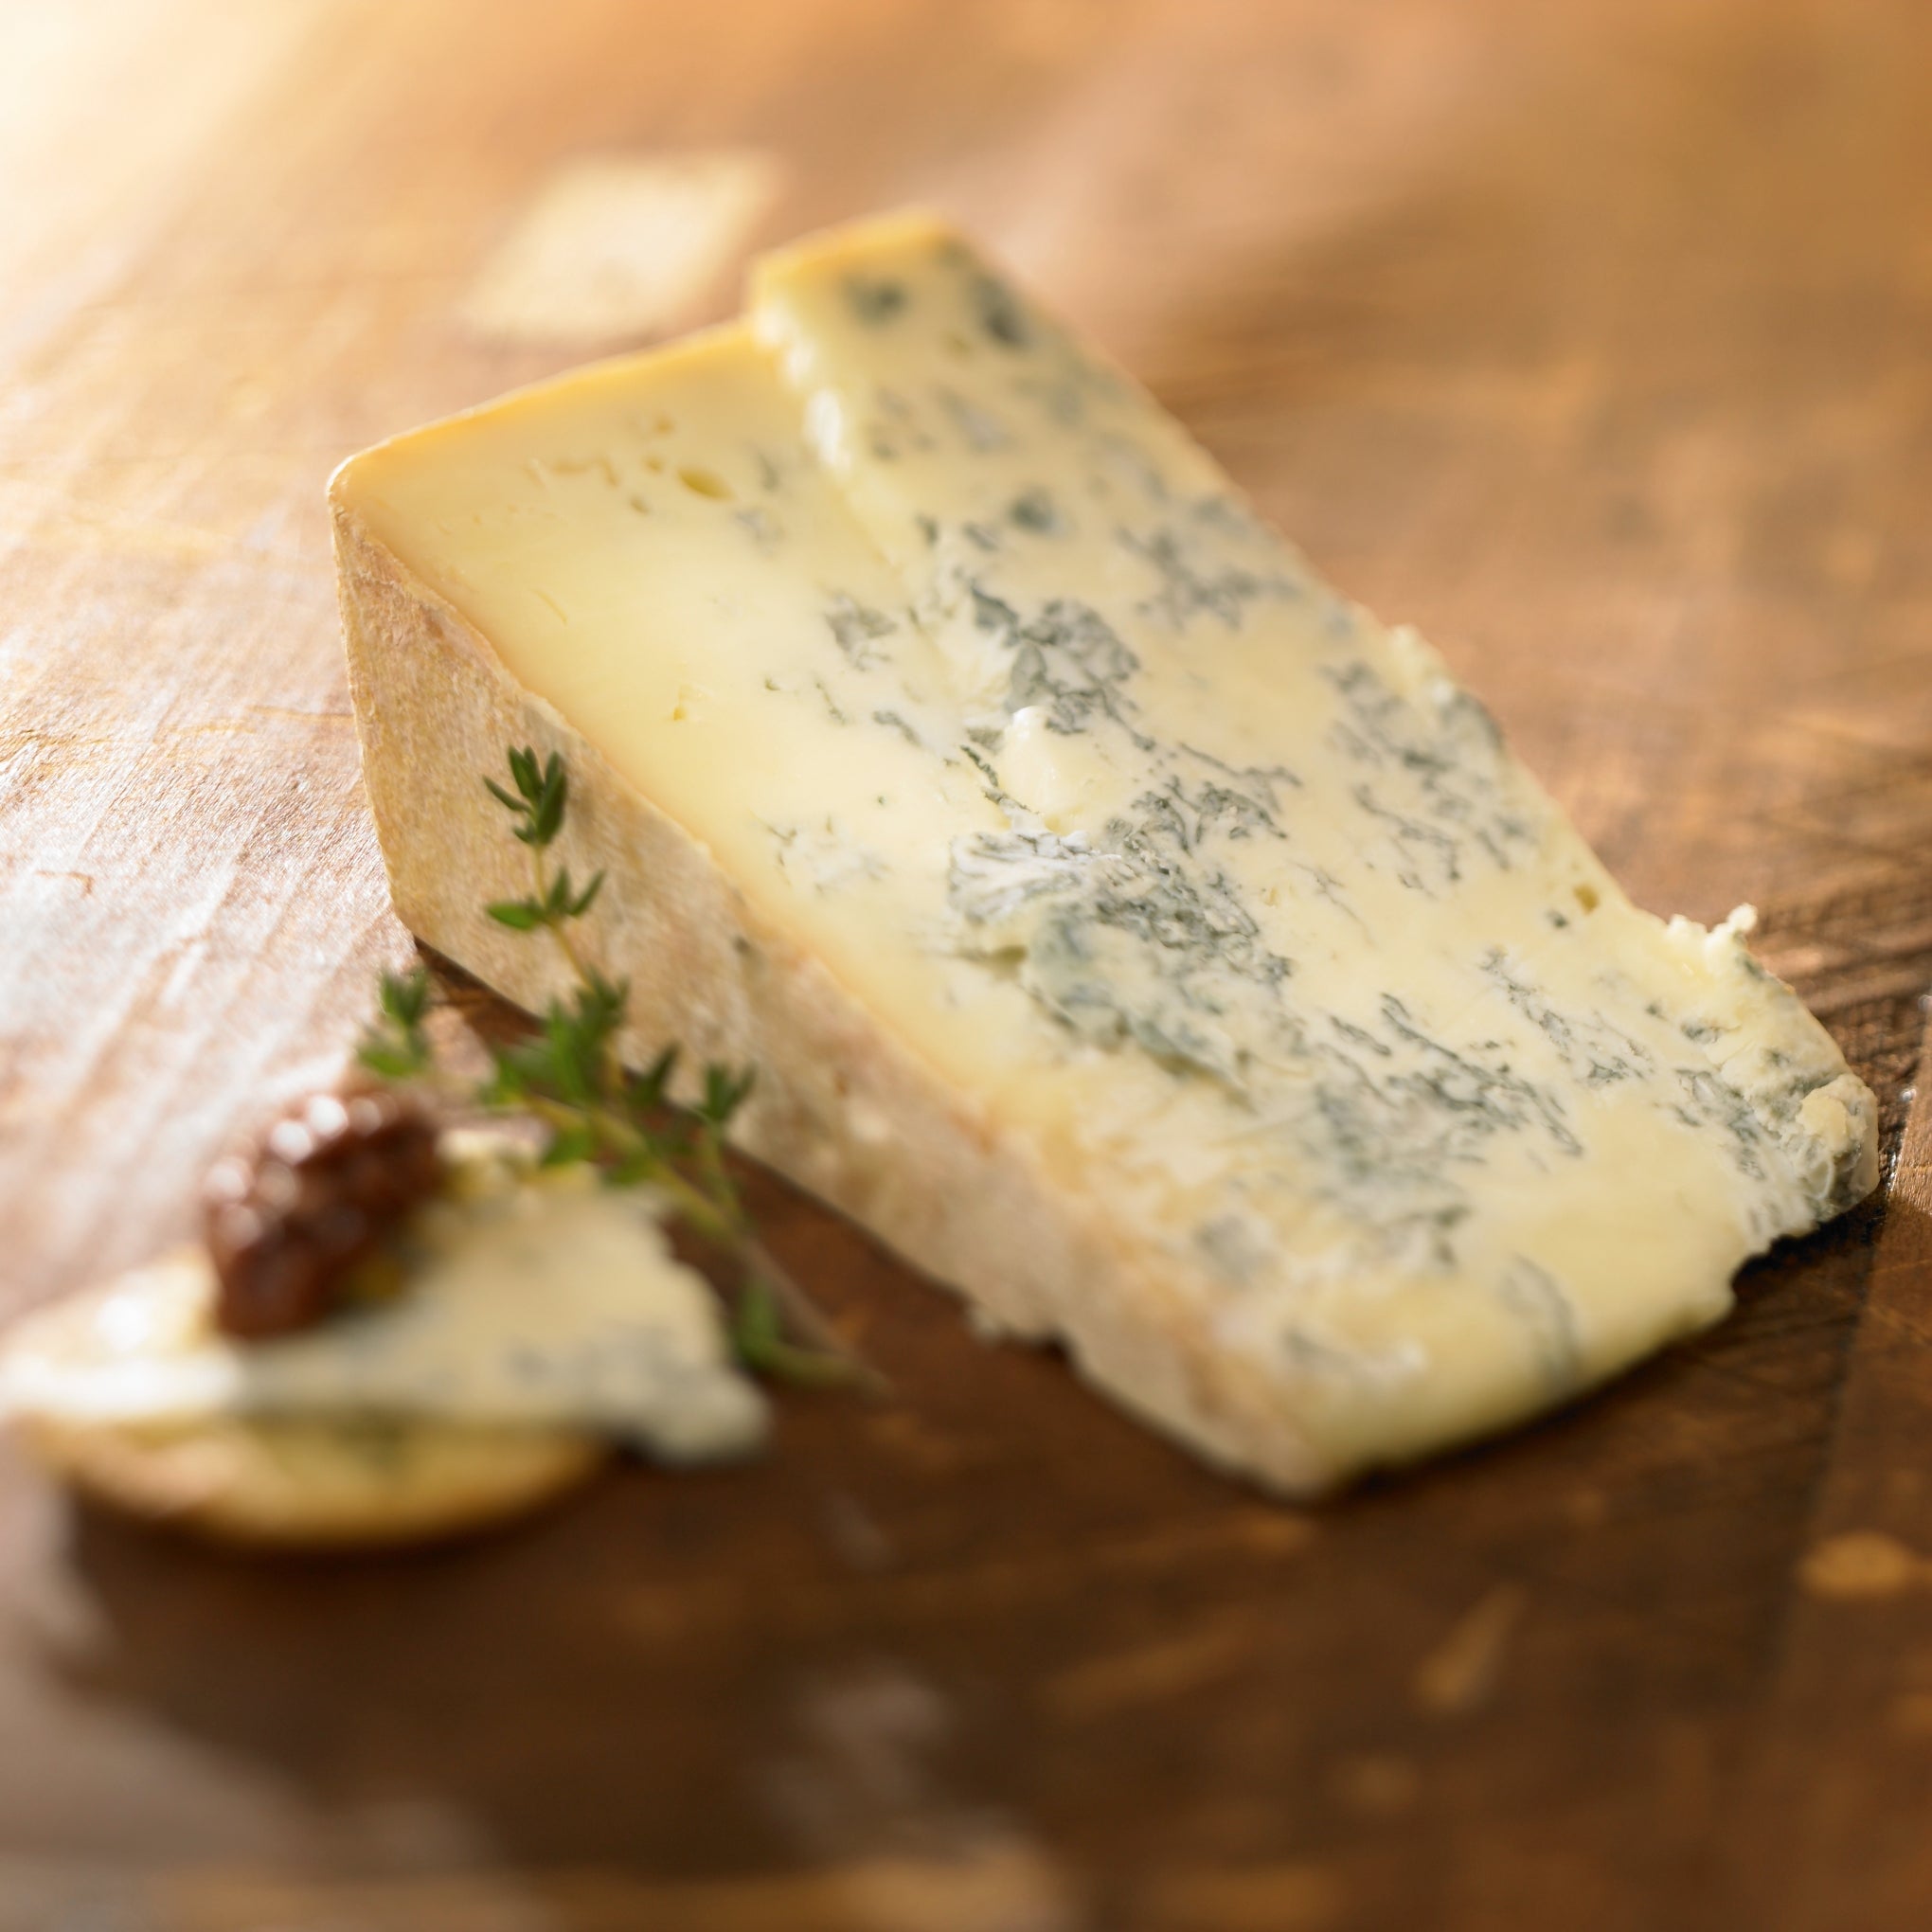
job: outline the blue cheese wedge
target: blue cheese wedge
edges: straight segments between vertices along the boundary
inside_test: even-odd
[[[0,1418],[111,1429],[237,1419],[349,1420],[372,1417],[510,1430],[562,1429],[622,1443],[662,1461],[688,1463],[740,1457],[760,1442],[767,1419],[762,1396],[734,1367],[711,1293],[703,1279],[671,1256],[662,1231],[638,1195],[600,1190],[584,1177],[529,1180],[472,1152],[461,1170],[464,1192],[420,1210],[411,1224],[405,1280],[398,1292],[285,1339],[238,1344],[211,1327],[212,1279],[205,1255],[189,1250],[126,1276],[97,1294],[56,1304],[15,1328],[0,1356]]]
[[[1874,1103],[1825,1032],[1745,949],[1746,914],[1713,932],[1636,909],[1427,645],[1338,599],[1145,393],[1020,295],[942,224],[914,217],[834,232],[761,266],[748,320],[671,350],[585,370],[356,457],[333,483],[344,614],[367,777],[400,911],[420,935],[527,1005],[553,990],[548,962],[475,914],[515,873],[479,781],[507,739],[563,749],[575,774],[571,865],[611,872],[599,915],[608,966],[633,975],[638,1054],[668,1031],[763,1070],[745,1139],[1018,1333],[1060,1337],[1090,1381],[1210,1458],[1300,1494],[1484,1433],[1558,1403],[1726,1311],[1740,1261],[1857,1201],[1875,1182]]]

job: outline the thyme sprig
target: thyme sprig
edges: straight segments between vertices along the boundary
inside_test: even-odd
[[[595,905],[605,879],[600,870],[580,888],[565,867],[551,868],[549,850],[564,827],[568,800],[568,775],[557,752],[540,765],[534,748],[509,750],[510,788],[485,777],[487,790],[511,815],[513,835],[528,849],[531,889],[526,897],[489,903],[488,917],[515,932],[549,934],[576,980],[568,995],[550,998],[533,1035],[492,1049],[492,1070],[482,1082],[463,1082],[440,1068],[426,1025],[431,985],[426,969],[381,975],[378,1014],[357,1047],[361,1066],[384,1080],[435,1085],[445,1097],[484,1112],[528,1117],[546,1130],[542,1165],[590,1164],[612,1185],[649,1187],[691,1235],[719,1257],[730,1277],[729,1329],[738,1359],[754,1371],[796,1383],[884,1387],[876,1374],[860,1363],[760,1238],[724,1156],[728,1128],[753,1090],[754,1070],[707,1064],[695,1099],[681,1108],[670,1099],[680,1049],[671,1044],[641,1072],[624,1065],[616,1046],[628,1011],[630,982],[610,980],[587,959],[571,929]]]

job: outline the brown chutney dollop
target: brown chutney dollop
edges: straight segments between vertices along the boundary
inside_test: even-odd
[[[222,1332],[245,1341],[294,1333],[322,1320],[343,1301],[357,1268],[376,1255],[416,1208],[438,1191],[443,1176],[436,1124],[423,1107],[402,1095],[374,1089],[308,1096],[266,1127],[249,1149],[218,1160],[203,1186],[204,1232],[218,1284],[214,1318]]]

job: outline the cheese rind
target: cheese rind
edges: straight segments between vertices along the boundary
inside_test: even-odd
[[[639,1046],[665,1033],[762,1064],[749,1142],[1022,1332],[1064,1333],[1088,1375],[1204,1452],[1289,1488],[1310,1489],[1528,1415],[1724,1311],[1739,1260],[1857,1198],[1874,1180],[1871,1100],[1816,1023],[1724,931],[1663,924],[1633,907],[1426,647],[1337,600],[1147,397],[1015,295],[946,231],[919,221],[867,226],[777,259],[759,278],[754,322],[678,351],[597,368],[356,458],[334,485],[345,612],[366,766],[400,909],[424,937],[530,1004],[546,969],[474,915],[507,862],[474,778],[522,728],[584,764],[573,863],[611,866],[604,957],[637,980]]]

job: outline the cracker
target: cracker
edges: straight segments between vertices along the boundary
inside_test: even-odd
[[[16,1437],[47,1469],[87,1497],[111,1508],[230,1544],[286,1550],[394,1547],[474,1533],[524,1515],[587,1481],[610,1458],[608,1445],[573,1432],[370,1419],[225,1418],[160,1423],[104,1423],[24,1414],[13,1419]]]

